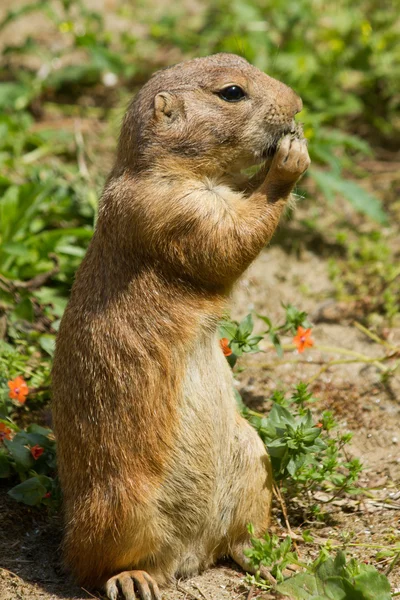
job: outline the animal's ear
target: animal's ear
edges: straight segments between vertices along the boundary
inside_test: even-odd
[[[169,92],[160,92],[155,96],[154,103],[154,115],[157,120],[171,122],[184,115],[184,105],[183,100],[174,94]]]

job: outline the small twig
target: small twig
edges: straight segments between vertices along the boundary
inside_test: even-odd
[[[358,352],[344,348],[332,346],[316,345],[315,349],[324,352],[334,353],[346,356],[354,357],[347,359],[336,359],[332,360],[327,363],[321,360],[303,361],[290,359],[288,360],[278,360],[271,363],[265,363],[259,366],[263,368],[270,368],[277,365],[294,363],[299,364],[311,365],[323,364],[322,368],[312,377],[308,380],[308,384],[312,383],[333,365],[358,363],[371,364],[384,373],[388,373],[388,367],[384,366],[382,363],[390,360],[399,356],[400,352],[399,348],[389,344],[358,324],[355,324],[359,329],[368,335],[378,343],[392,350],[392,352],[384,356],[370,357]],[[292,350],[296,348],[293,344],[282,345],[283,350]],[[273,344],[267,344],[267,349],[273,349]]]
[[[307,381],[308,386],[317,379],[333,365],[346,364],[352,364],[361,362],[365,364],[372,364],[382,371],[387,371],[386,367],[383,366],[379,361],[387,360],[390,357],[373,358],[369,358],[365,357],[363,360],[359,359],[342,359],[332,360],[327,363],[313,376]]]
[[[338,489],[329,499],[325,500],[319,500],[320,503],[327,504],[333,502],[346,487],[347,485],[347,483],[346,483]]]
[[[398,552],[394,557],[390,564],[386,570],[385,573],[386,576],[390,574],[399,561],[400,559],[400,552]]]
[[[29,388],[29,394],[30,396],[35,395],[44,391],[48,391],[50,389],[50,385],[43,385],[37,387]]]
[[[354,326],[368,337],[377,343],[386,347],[392,350],[395,350],[399,348],[397,348],[386,341],[382,339],[377,335],[372,332],[357,321],[354,321]]]
[[[190,590],[189,590],[180,584],[179,581],[176,584],[176,589],[181,592],[190,596],[196,600],[202,600],[202,598]]]
[[[80,588],[85,592],[91,597],[97,599],[95,600],[99,600],[99,596],[97,596],[93,595],[93,594],[83,587]]]
[[[77,148],[77,159],[79,171],[84,178],[89,179],[89,171],[86,164],[85,157],[85,150],[84,141],[82,133],[79,122],[75,119],[74,125],[76,146]]]
[[[275,578],[268,569],[267,567],[261,567],[260,569],[260,573],[261,577],[270,583],[273,588],[277,583],[277,581]]]
[[[47,280],[60,272],[60,267],[58,258],[54,253],[49,254],[49,258],[53,261],[54,265],[53,269],[47,272],[39,274],[33,278],[27,281],[11,280],[8,279],[3,276],[0,276],[0,281],[3,285],[1,287],[9,292],[15,292],[21,289],[25,289],[31,291],[38,289],[45,284]]]
[[[252,585],[247,596],[246,600],[252,600],[252,599],[254,595],[255,590],[255,586],[253,585]]]
[[[193,583],[190,584],[197,589],[203,598],[205,598],[205,600],[209,600],[209,598],[201,589],[197,584]]]
[[[298,548],[294,539],[296,536],[292,530],[289,522],[287,510],[285,502],[280,490],[277,484],[275,483],[274,482],[273,488],[274,492],[280,503],[285,522],[289,535],[292,539],[293,544],[296,550],[298,552]]]
[[[391,547],[384,544],[373,544],[352,542],[342,543],[334,543],[332,539],[328,538],[324,538],[313,536],[313,541],[305,541],[302,536],[297,536],[299,535],[295,534],[294,535],[295,540],[302,543],[310,545],[319,546],[329,543],[330,548],[335,549],[346,547],[362,548],[380,550],[380,549],[389,550],[397,550],[398,546]],[[283,535],[279,535],[280,538],[283,538]]]
[[[377,361],[386,359],[386,357],[377,357],[373,359],[359,352],[345,348],[340,347],[315,344],[314,349],[319,351],[337,354],[346,356],[350,356],[359,359],[360,362],[375,360]],[[283,350],[295,350],[296,346],[293,344],[285,344],[281,346]],[[272,343],[266,343],[267,349],[273,349],[274,347]],[[311,360],[309,364],[312,364]]]
[[[392,505],[387,503],[370,500],[367,500],[368,503],[378,507],[382,507],[387,509],[396,510],[400,510],[400,505]]]
[[[321,360],[317,360],[313,357],[310,358],[313,360],[289,359],[280,359],[273,361],[264,363],[260,363],[255,360],[253,361],[249,360],[245,361],[247,366],[255,366],[266,369],[270,368],[274,368],[278,366],[290,364],[309,366],[318,365],[325,365],[327,361]]]
[[[7,563],[28,564],[35,562],[34,560],[18,558],[16,559],[7,559]],[[21,542],[17,542],[17,546],[19,543]]]
[[[313,544],[315,545],[322,544],[328,541],[328,538],[324,538],[316,537],[314,534],[312,542],[305,541],[303,537],[293,532],[292,533],[292,541],[295,541],[306,544]],[[286,534],[281,533],[283,534],[277,534],[279,538],[282,538],[287,537]]]

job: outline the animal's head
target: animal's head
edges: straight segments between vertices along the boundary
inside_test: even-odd
[[[302,109],[302,102],[292,89],[262,72],[240,57],[230,54],[218,54],[207,57],[191,60],[155,73],[139,92],[126,113],[121,133],[118,162],[126,168],[147,168],[166,160],[170,166],[184,164],[190,169],[207,174],[227,172],[260,163],[273,153],[280,138],[292,129],[294,116]]]

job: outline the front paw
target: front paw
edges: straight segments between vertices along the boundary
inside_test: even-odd
[[[289,195],[297,181],[307,169],[311,162],[309,156],[307,148],[307,143],[305,139],[293,138],[290,133],[282,138],[280,145],[275,154],[266,179],[267,189],[269,189],[269,199],[273,201],[278,198],[284,198]]]
[[[281,180],[290,181],[294,184],[308,168],[311,162],[309,156],[307,148],[307,141],[304,139],[293,138],[291,133],[283,137],[273,159],[269,174],[270,178],[276,178],[277,181]]]

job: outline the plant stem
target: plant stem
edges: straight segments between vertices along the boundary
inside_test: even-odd
[[[318,379],[320,375],[327,371],[331,366],[341,364],[352,364],[361,362],[366,363],[374,364],[377,368],[384,372],[388,371],[384,366],[380,364],[379,360],[384,360],[382,359],[369,359],[365,356],[364,360],[356,359],[342,359],[332,360],[327,363],[313,376],[307,381],[308,385],[312,383],[317,379]]]
[[[386,576],[390,574],[400,559],[400,550],[394,557],[390,564],[385,572],[385,574]]]
[[[385,360],[387,356],[372,358],[358,352],[352,350],[339,347],[332,346],[318,345],[316,349],[327,352],[341,354],[347,356],[354,356],[352,357],[357,358],[362,362],[369,362]]]
[[[294,539],[296,537],[294,533],[291,528],[288,517],[287,509],[286,504],[279,487],[276,483],[275,484],[274,482],[273,487],[274,492],[280,503],[285,522],[289,535],[292,539],[293,544],[296,550],[298,552],[298,548]]]
[[[253,584],[250,589],[247,597],[246,600],[252,600],[252,599],[254,595],[255,587]]]
[[[354,325],[355,327],[370,338],[371,339],[377,343],[386,347],[392,350],[397,350],[399,349],[379,337],[361,324],[355,320]]]

